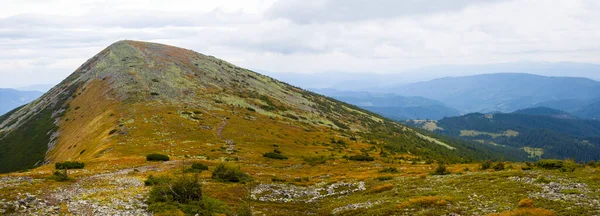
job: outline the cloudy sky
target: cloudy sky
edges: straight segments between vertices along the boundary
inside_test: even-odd
[[[183,47],[218,57],[244,67],[264,72],[283,73],[371,72],[399,75],[410,69],[440,65],[475,65],[515,62],[551,62],[600,63],[600,1],[592,0],[358,0],[222,0],[214,1],[144,0],[3,0],[0,10],[0,87],[19,87],[37,84],[57,83],[73,71],[87,59],[117,40],[129,39],[159,42]]]

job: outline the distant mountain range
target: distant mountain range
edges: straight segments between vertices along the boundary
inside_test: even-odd
[[[37,91],[23,91],[12,89],[0,89],[0,115],[1,115],[15,108],[25,104],[34,100],[44,93]]]
[[[410,120],[405,122],[411,125],[420,127],[441,134],[477,142],[486,145],[502,146],[520,148],[529,153],[532,157],[551,158],[569,158],[581,161],[600,160],[600,121],[581,119],[562,111],[543,107],[519,110],[512,113],[485,114],[479,113],[473,113],[461,116],[447,118],[437,121],[424,121]]]
[[[441,118],[460,115],[458,110],[446,106],[442,103],[434,100],[416,96],[412,97],[408,97],[392,94],[387,94],[351,91],[340,91],[332,89],[311,89],[314,91],[357,106],[376,113],[394,120],[419,119],[432,119],[436,120]]]
[[[395,86],[389,88],[385,91],[407,96],[419,96],[440,101],[465,113],[470,112],[511,112],[520,109],[531,107],[537,104],[563,100],[571,100],[592,101],[600,97],[600,82],[584,78],[562,77],[549,77],[536,75],[516,73],[503,73],[501,74],[489,74],[461,77],[442,78],[429,81]]]

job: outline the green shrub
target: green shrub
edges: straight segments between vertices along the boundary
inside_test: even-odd
[[[266,152],[268,153],[264,153],[263,156],[264,157],[275,159],[283,160],[288,159],[288,157],[284,155],[274,152]]]
[[[548,169],[557,169],[561,171],[562,172],[573,172],[576,168],[578,166],[574,161],[570,160],[566,160],[548,159],[543,159],[545,160],[540,160],[536,162],[536,166],[541,168]]]
[[[598,167],[598,166],[600,163],[597,163],[593,160],[590,161],[586,164],[591,167],[595,167],[594,168]]]
[[[285,179],[283,179],[277,176],[275,176],[271,178],[271,181],[274,182],[285,182]]]
[[[185,172],[195,173],[199,173],[203,171],[208,170],[208,166],[205,165],[200,163],[193,163],[191,167],[185,170]]]
[[[55,169],[59,170],[68,169],[83,169],[85,165],[85,164],[81,162],[67,161],[65,162],[59,162],[55,163]]]
[[[246,109],[252,112],[256,112],[256,110],[254,108],[248,107]]]
[[[440,163],[436,169],[433,173],[430,174],[435,175],[446,175],[451,174],[451,172],[447,170],[446,166],[445,165]]]
[[[66,170],[62,171],[55,171],[51,177],[50,178],[50,179],[61,182],[64,181],[68,181],[69,179],[68,175]]]
[[[493,164],[492,167],[495,171],[501,171],[505,169],[505,163],[503,162],[497,162]]]
[[[541,168],[548,169],[559,169],[563,167],[564,166],[564,162],[563,160],[551,159],[543,159],[545,160],[540,160],[536,162],[536,166]]]
[[[155,154],[150,154],[146,156],[148,162],[149,161],[168,161],[170,160],[169,156],[161,154],[159,154],[153,153]]]
[[[112,129],[111,132],[110,130],[108,134],[111,135],[115,133],[116,131],[117,133],[117,129]]]
[[[366,155],[352,155],[354,156],[349,156],[347,159],[355,161],[374,161],[374,158],[370,156]]]
[[[203,171],[208,170],[208,166],[201,163],[195,163],[190,166],[194,169],[203,170]]]
[[[202,192],[202,187],[197,176],[189,177],[184,175],[177,179],[170,181],[163,182],[153,185],[152,189],[147,200],[149,210],[156,214],[170,215],[175,214],[180,211],[188,215],[212,215],[226,213],[227,209],[226,205],[221,201],[204,196]]]
[[[170,180],[170,178],[164,176],[158,177],[154,177],[153,175],[149,175],[145,181],[144,180],[145,186],[150,186],[157,185],[163,183],[168,183]]]
[[[220,163],[222,164],[217,165],[215,169],[212,174],[212,178],[215,180],[223,182],[248,182],[252,180],[252,178],[247,174],[242,171],[237,167],[233,167],[225,165],[226,164]]]
[[[386,168],[385,168],[379,171],[381,173],[397,173],[400,172],[396,169],[398,168],[392,167],[388,167]]]
[[[282,116],[295,120],[299,120],[300,119],[296,116],[292,114],[287,113]]]
[[[152,92],[149,94],[153,96],[158,96],[159,94],[160,93]]]
[[[542,176],[538,177],[534,182],[536,183],[540,183],[547,184],[551,182],[550,180]]]
[[[484,162],[480,165],[481,170],[486,170],[490,168],[491,168],[492,164],[493,164],[492,161],[488,160]]]
[[[393,177],[389,176],[380,176],[376,178],[378,179],[377,180],[381,181],[385,181],[393,179]]]

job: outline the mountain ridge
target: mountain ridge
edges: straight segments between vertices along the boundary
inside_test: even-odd
[[[38,99],[2,117],[4,121],[0,122],[0,147],[7,150],[0,153],[0,162],[12,161],[1,172],[18,170],[58,161],[81,160],[105,160],[113,158],[140,157],[153,152],[159,152],[179,157],[186,155],[206,155],[212,157],[235,157],[241,160],[263,161],[262,152],[272,149],[275,142],[284,151],[295,152],[296,159],[306,156],[311,156],[320,150],[331,149],[329,140],[346,140],[347,145],[337,145],[338,153],[346,155],[365,154],[364,149],[399,154],[411,154],[418,157],[452,161],[465,161],[495,157],[489,148],[482,148],[462,143],[453,143],[451,149],[407,127],[360,108],[295,87],[249,70],[243,69],[219,59],[189,50],[166,45],[135,41],[119,41],[109,46],[87,61],[63,81]],[[39,136],[28,137],[32,132]],[[221,146],[219,151],[214,146]]]

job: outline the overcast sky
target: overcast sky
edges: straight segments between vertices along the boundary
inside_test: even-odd
[[[430,66],[451,64],[455,65],[488,64],[510,62],[563,62],[600,63],[600,1],[594,0],[401,0],[257,0],[179,1],[137,0],[133,1],[115,0],[3,0],[0,9],[0,87],[18,87],[36,84],[57,83],[71,73],[87,59],[117,40],[130,39],[165,43],[186,48],[218,57],[243,67],[260,71],[282,73],[369,72],[401,74],[404,70]]]

